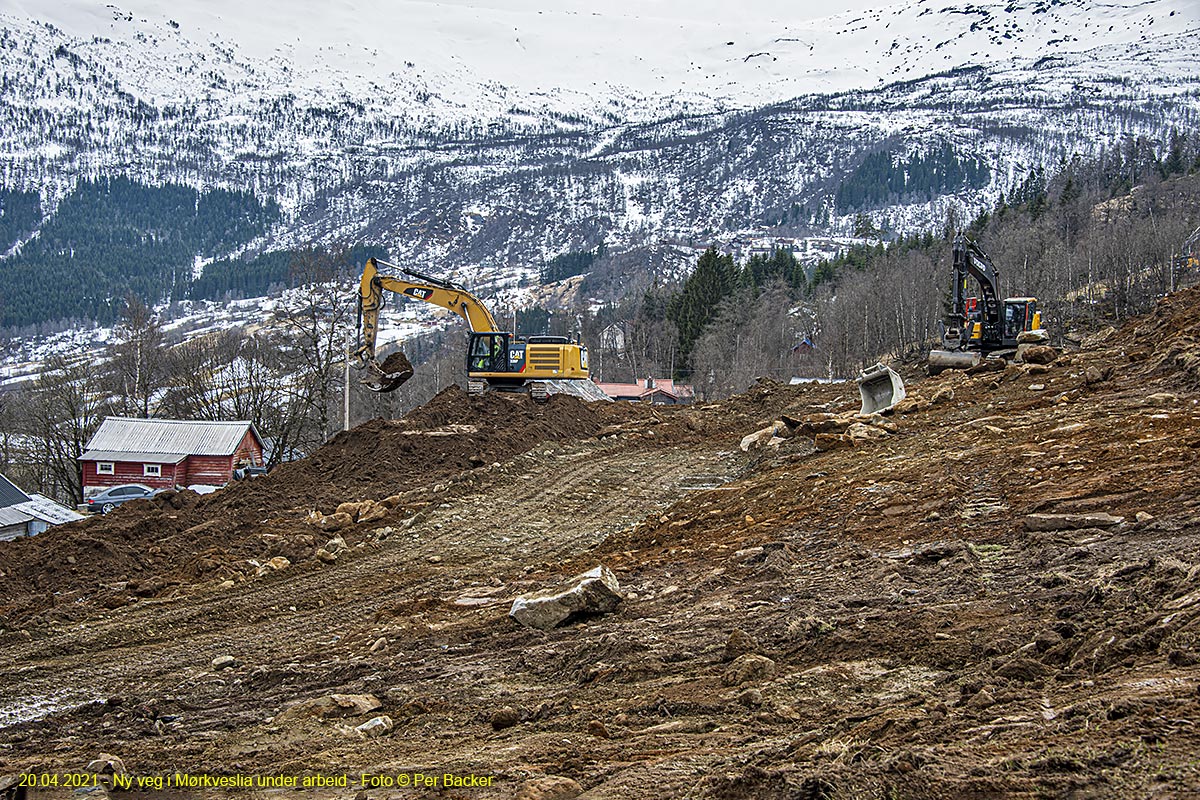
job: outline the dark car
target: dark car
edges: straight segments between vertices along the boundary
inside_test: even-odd
[[[107,514],[120,505],[131,500],[147,498],[152,496],[158,492],[147,486],[139,484],[126,484],[109,488],[98,494],[87,499],[86,503],[88,512]]]
[[[248,466],[238,468],[233,471],[233,476],[234,480],[244,480],[250,478],[260,477],[268,474],[268,468],[264,466]]]

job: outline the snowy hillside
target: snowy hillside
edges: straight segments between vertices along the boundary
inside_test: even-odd
[[[310,102],[350,99],[406,116],[475,119],[511,113],[514,107],[603,118],[616,113],[623,121],[661,117],[665,111],[754,107],[807,94],[863,89],[966,65],[998,65],[1051,56],[1084,55],[1092,69],[1117,71],[1130,77],[1195,75],[1195,61],[1184,44],[1196,31],[1200,11],[1191,0],[1127,0],[1102,4],[1089,0],[1035,0],[979,3],[912,0],[856,10],[818,18],[820,6],[771,0],[743,2],[558,3],[552,8],[527,0],[425,2],[369,0],[347,4],[306,4],[301,12],[288,0],[263,0],[250,6],[234,3],[170,3],[159,0],[32,2],[6,3],[3,24],[17,29],[48,23],[59,31],[51,39],[85,59],[103,61],[125,90],[156,106],[188,99],[217,101],[289,94]]]

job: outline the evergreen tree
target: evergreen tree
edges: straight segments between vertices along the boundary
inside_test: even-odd
[[[679,333],[679,370],[688,366],[692,348],[707,324],[714,316],[722,299],[731,294],[740,282],[741,274],[730,255],[723,255],[710,247],[699,259],[695,270],[686,281],[681,293],[672,298],[668,311],[668,318],[675,323]]]

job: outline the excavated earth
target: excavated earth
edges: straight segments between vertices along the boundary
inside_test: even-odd
[[[676,410],[555,398],[544,408],[506,395],[471,398],[452,388],[400,421],[377,420],[338,436],[311,457],[206,497],[177,493],[0,547],[0,773],[77,771],[116,755],[130,776],[350,776],[347,786],[313,790],[317,797],[772,798],[1197,797],[1200,779],[1200,290],[1184,290],[1161,301],[1153,314],[1092,336],[1047,364],[1019,364],[925,377],[904,369],[910,398],[888,417],[853,421],[859,398],[853,384],[785,386],[765,382],[721,404]],[[513,599],[602,564],[614,571],[626,597],[616,610],[545,631],[524,628],[507,615]],[[363,787],[361,774],[485,776],[475,787]],[[226,796],[228,789],[132,791],[138,797]],[[394,723],[382,736],[364,736],[354,727],[381,714]],[[337,705],[334,695],[369,695],[372,703]],[[31,791],[37,797],[75,796],[62,786]]]

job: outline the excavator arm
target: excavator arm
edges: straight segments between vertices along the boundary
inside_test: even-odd
[[[976,244],[959,235],[953,243],[953,266],[955,273],[955,291],[949,328],[953,328],[957,324],[961,332],[959,338],[964,344],[970,337],[970,331],[961,329],[966,325],[966,290],[968,276],[974,278],[980,286],[981,300],[981,324],[986,337],[989,331],[999,331],[1001,323],[1001,313],[999,293],[999,271],[995,268],[990,259]]]
[[[359,340],[352,356],[354,366],[368,372],[362,383],[375,392],[389,392],[395,390],[413,375],[413,368],[403,353],[395,353],[381,364],[376,359],[376,343],[379,325],[379,315],[384,303],[384,292],[388,291],[443,307],[461,316],[467,323],[472,332],[497,331],[497,324],[482,302],[460,285],[427,276],[370,258],[365,265],[359,288]],[[395,268],[408,277],[404,278],[379,273],[379,265]]]

